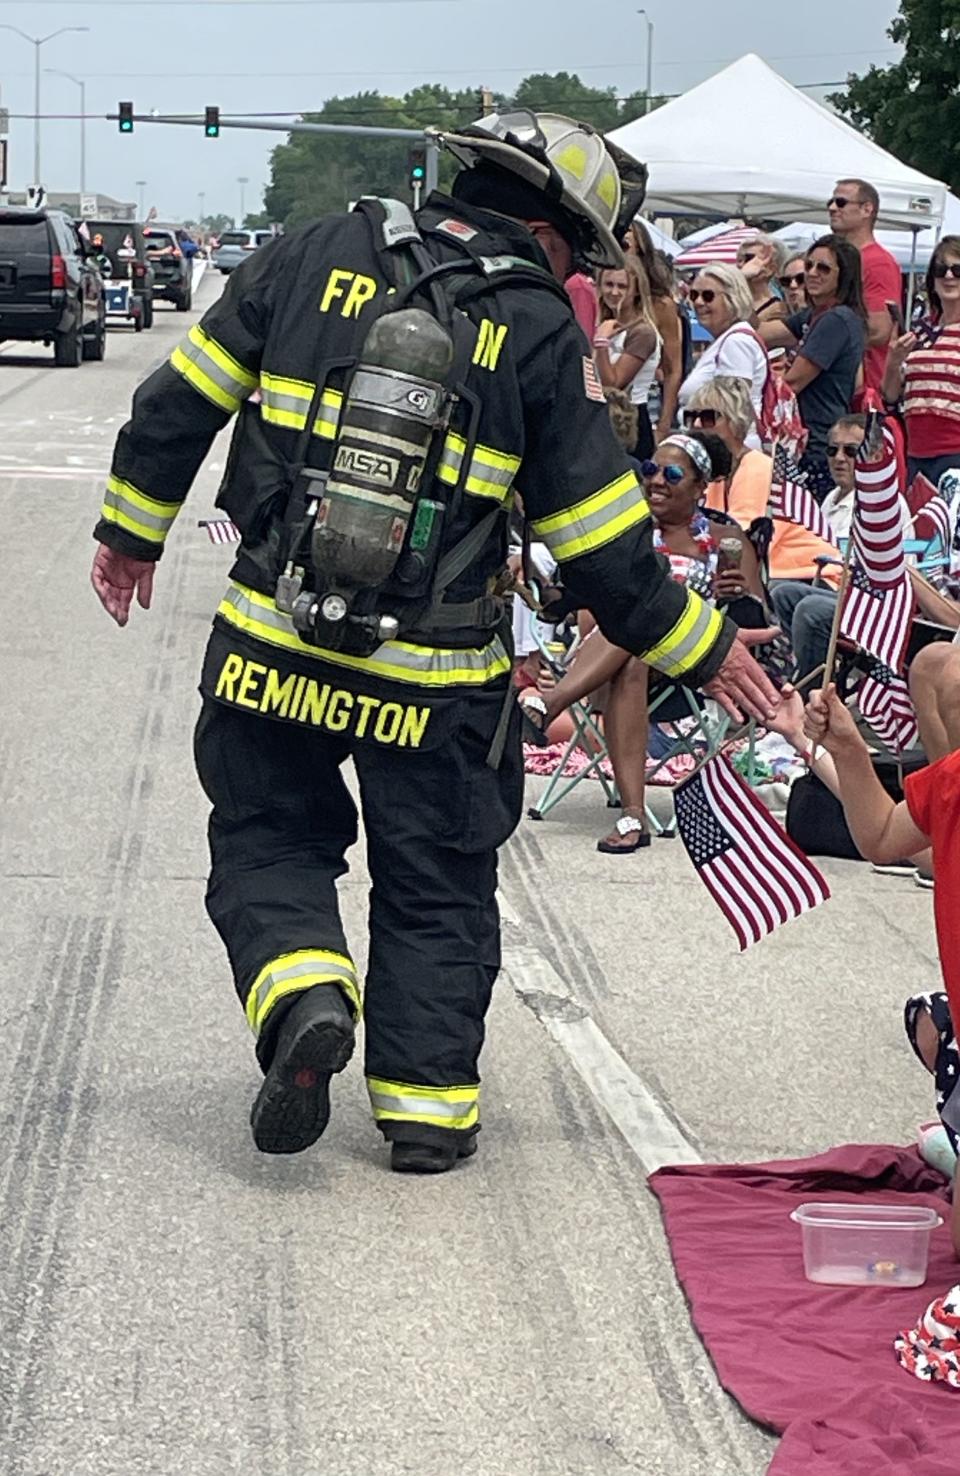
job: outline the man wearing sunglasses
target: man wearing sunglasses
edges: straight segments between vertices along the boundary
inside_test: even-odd
[[[832,231],[860,250],[863,295],[868,317],[867,334],[868,345],[863,360],[864,386],[881,392],[891,333],[891,320],[885,303],[892,302],[902,307],[903,288],[900,269],[894,257],[875,238],[874,232],[880,204],[878,192],[870,183],[859,179],[840,180],[832,197],[827,203]]]

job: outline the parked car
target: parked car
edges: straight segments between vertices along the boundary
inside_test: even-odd
[[[154,291],[155,273],[152,260],[148,256],[144,228],[140,223],[110,220],[85,220],[84,229],[91,241],[97,236],[102,242],[101,249],[110,260],[111,272],[106,294],[108,316],[131,320],[136,331],[152,327],[154,314]]]
[[[73,221],[59,210],[0,207],[0,338],[53,345],[56,365],[76,368],[83,359],[103,360],[106,341],[104,290],[101,275]]]
[[[276,233],[271,229],[254,229],[227,230],[220,236],[220,242],[213,255],[213,263],[225,276],[237,267],[254,251],[272,239]]]
[[[147,256],[153,267],[155,277],[153,295],[155,300],[159,298],[172,302],[179,311],[188,311],[192,305],[192,287],[193,273],[192,258],[185,255],[173,228],[151,226],[144,228]]]

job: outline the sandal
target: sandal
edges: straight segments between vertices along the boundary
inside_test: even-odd
[[[544,721],[547,717],[547,707],[542,697],[529,689],[517,699],[521,712],[523,741],[542,747],[550,746],[545,722],[537,722],[533,714],[537,714]]]
[[[640,849],[650,847],[652,837],[641,819],[635,816],[625,814],[616,822],[615,830],[618,835],[624,838],[631,835],[636,837],[631,845],[618,845],[605,838],[597,842],[597,851],[607,854],[633,854]]]

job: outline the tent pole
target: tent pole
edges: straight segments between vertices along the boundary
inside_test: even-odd
[[[912,229],[912,245],[908,284],[908,292],[906,310],[906,326],[909,331],[912,320],[912,314],[915,291],[915,276],[919,228],[915,226]]]

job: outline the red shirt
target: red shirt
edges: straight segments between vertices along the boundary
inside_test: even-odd
[[[905,799],[913,822],[931,841],[936,882],[934,892],[934,910],[940,962],[955,1028],[960,1028],[960,749],[939,761],[907,777],[904,786]]]
[[[875,240],[861,248],[861,265],[864,302],[868,313],[883,312],[887,301],[892,301],[902,306],[902,281],[900,269],[893,255]],[[865,387],[880,391],[888,353],[888,344],[866,348],[863,362]]]

